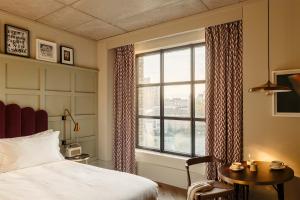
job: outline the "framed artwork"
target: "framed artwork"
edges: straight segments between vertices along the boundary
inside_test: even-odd
[[[60,46],[60,60],[62,64],[74,65],[74,52],[73,48],[68,47],[64,46]]]
[[[273,99],[273,105],[274,107],[273,112],[273,116],[294,117],[300,117],[300,69],[295,69],[291,70],[273,71],[274,82],[290,87],[293,90],[290,92],[283,92],[275,93]]]
[[[18,27],[6,24],[5,25],[5,53],[8,54],[26,57],[29,57],[30,55],[30,35],[29,30],[28,30]]]
[[[41,60],[52,62],[57,62],[57,44],[53,42],[48,41],[39,39],[36,39],[36,59]]]

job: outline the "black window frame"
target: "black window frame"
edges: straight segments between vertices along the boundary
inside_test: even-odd
[[[191,44],[187,45],[169,48],[163,49],[158,50],[144,53],[136,54],[136,67],[135,65],[136,73],[136,148],[139,149],[148,150],[163,153],[182,156],[190,157],[200,156],[195,154],[195,132],[196,122],[206,122],[206,118],[199,118],[195,117],[195,88],[196,84],[205,84],[207,80],[195,80],[195,47],[205,47],[205,43],[203,42],[201,43]],[[182,120],[191,122],[191,154],[187,154],[178,152],[166,151],[164,148],[164,120]],[[190,117],[168,117],[164,116],[164,86],[168,86],[171,85],[191,85],[191,108]],[[191,77],[190,81],[170,82],[164,82],[164,53],[167,52],[174,51],[189,48],[191,49]],[[160,55],[160,83],[139,84],[139,73],[138,58],[146,55],[157,54],[158,52]],[[160,116],[151,116],[139,115],[139,101],[138,103],[139,95],[139,88],[148,87],[153,87],[155,86],[160,88]],[[156,149],[142,146],[139,145],[139,119],[160,119],[160,148]]]

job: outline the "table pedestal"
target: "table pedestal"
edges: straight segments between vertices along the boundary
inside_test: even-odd
[[[235,199],[237,200],[241,199],[240,196],[241,195],[242,195],[242,199],[244,200],[248,200],[249,198],[249,186],[247,185],[242,185],[234,184],[235,194]]]
[[[276,188],[278,195],[278,200],[284,200],[284,184],[278,184],[277,186],[277,190]]]
[[[249,198],[249,187],[248,185],[244,185],[234,184],[235,195],[235,199],[238,200],[242,199],[243,200],[248,200]],[[274,187],[277,192],[278,200],[284,200],[284,184],[279,184],[275,187],[274,185]],[[242,195],[242,198],[240,198],[240,195]]]

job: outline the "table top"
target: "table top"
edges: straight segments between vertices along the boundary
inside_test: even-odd
[[[71,157],[66,157],[67,160],[76,161],[82,161],[87,160],[91,157],[90,156],[89,154],[84,154],[86,153],[79,155]]]
[[[294,171],[290,168],[287,165],[285,169],[279,170],[271,170],[269,166],[270,166],[270,162],[256,161],[255,161],[257,165],[257,171],[255,172],[250,172],[250,170],[245,161],[242,163],[245,168],[244,170],[240,171],[233,171],[229,169],[230,165],[226,165],[219,168],[218,173],[219,171],[219,177],[224,181],[232,184],[249,185],[272,185],[281,184],[292,179],[294,176]]]

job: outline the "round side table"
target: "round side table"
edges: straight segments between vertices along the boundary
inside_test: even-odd
[[[243,162],[244,170],[235,172],[229,169],[230,165],[226,165],[219,168],[218,173],[219,171],[219,177],[224,181],[229,183],[234,184],[236,192],[236,199],[238,199],[239,189],[240,186],[244,187],[245,186],[248,188],[249,185],[273,185],[278,194],[278,200],[284,200],[284,183],[290,180],[294,177],[294,171],[287,166],[281,170],[270,170],[270,162],[256,161],[257,167],[257,172],[250,172],[250,170],[247,166],[246,162]],[[246,197],[247,199],[247,194]]]
[[[88,160],[90,159],[90,155],[85,153],[83,154],[71,157],[65,157],[65,159],[76,162],[85,162],[83,163],[88,164]]]

